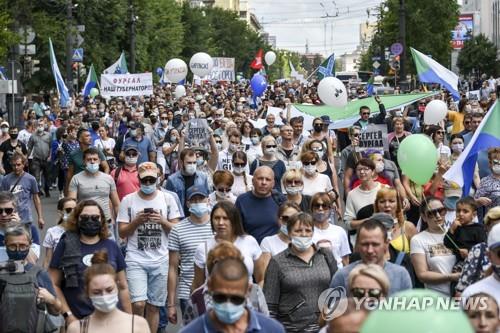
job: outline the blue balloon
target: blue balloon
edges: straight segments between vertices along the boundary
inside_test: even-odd
[[[263,94],[267,87],[267,82],[265,77],[259,74],[255,74],[252,78],[250,84],[251,82],[251,86],[253,93],[254,96],[260,96]]]
[[[157,75],[161,77],[163,73],[163,68],[161,67],[157,67],[156,71]]]

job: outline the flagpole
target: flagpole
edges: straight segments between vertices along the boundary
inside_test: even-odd
[[[310,81],[308,80],[318,71],[319,67],[319,65],[306,79],[306,81]]]

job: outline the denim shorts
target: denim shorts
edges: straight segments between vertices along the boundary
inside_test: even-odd
[[[127,262],[126,272],[131,302],[133,303],[141,301],[145,301],[149,304],[159,307],[164,306],[166,302],[167,296],[168,261],[156,265],[134,262]]]

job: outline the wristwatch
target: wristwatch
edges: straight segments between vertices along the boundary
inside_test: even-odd
[[[73,315],[71,311],[66,311],[68,312],[65,312],[62,314],[64,318],[65,319],[66,319],[71,316]]]

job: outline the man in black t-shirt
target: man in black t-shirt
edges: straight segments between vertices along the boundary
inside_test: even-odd
[[[0,173],[5,175],[13,171],[11,166],[10,159],[15,152],[22,153],[25,157],[27,154],[27,149],[25,144],[18,140],[18,128],[14,126],[9,128],[9,133],[10,139],[3,142],[0,146],[0,158],[2,162],[2,166],[0,168]]]

